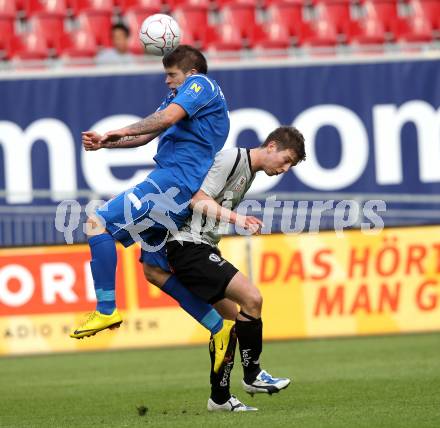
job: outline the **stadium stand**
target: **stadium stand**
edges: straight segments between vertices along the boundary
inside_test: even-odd
[[[193,44],[197,47],[210,52],[232,51],[239,55],[262,51],[286,50],[292,54],[308,52],[313,54],[313,49],[327,47],[334,53],[336,48],[348,46],[352,52],[363,52],[364,45],[373,45],[382,50],[390,46],[396,49],[408,49],[408,45],[420,47],[436,44],[440,38],[440,1],[434,0],[202,0],[0,0],[0,59],[1,63],[16,58],[64,58],[71,55],[73,46],[89,46],[75,51],[74,57],[83,51],[86,58],[92,58],[90,54],[110,45],[110,28],[113,23],[124,22],[131,30],[130,49],[133,54],[140,56],[144,53],[137,36],[141,22],[148,16],[155,13],[171,13],[178,21],[182,30],[182,42]],[[36,53],[29,52],[35,45]],[[73,39],[80,36],[78,43]]]

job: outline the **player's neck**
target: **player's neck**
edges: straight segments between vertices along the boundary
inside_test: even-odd
[[[255,149],[250,149],[251,169],[253,173],[255,173],[262,170],[262,168],[261,149],[257,148],[253,148]]]

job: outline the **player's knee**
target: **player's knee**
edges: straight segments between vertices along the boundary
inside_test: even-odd
[[[262,296],[260,292],[257,287],[251,287],[247,293],[245,300],[245,305],[242,306],[245,312],[252,316],[259,318],[261,315],[263,300]]]
[[[143,270],[145,279],[152,284],[160,288],[161,288],[168,278],[170,274],[168,274],[160,268],[156,266],[153,266],[146,263],[143,263]]]

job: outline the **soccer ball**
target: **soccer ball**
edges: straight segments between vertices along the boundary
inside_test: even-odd
[[[140,40],[144,47],[146,52],[153,55],[162,56],[176,48],[180,41],[180,29],[178,24],[171,16],[163,14],[154,14],[145,19],[142,24],[139,35]]]

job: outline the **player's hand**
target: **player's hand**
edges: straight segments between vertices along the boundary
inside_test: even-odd
[[[94,151],[98,150],[104,146],[100,143],[100,141],[102,137],[101,135],[94,131],[85,131],[87,132],[82,132],[82,143],[86,151]]]
[[[110,131],[104,134],[100,141],[101,144],[108,142],[114,142],[119,140],[127,136],[125,130],[123,129],[119,129],[121,130]]]
[[[247,216],[237,215],[236,224],[246,230],[249,230],[251,234],[258,234],[260,233],[263,226],[264,226],[263,222],[259,219],[253,216]]]

